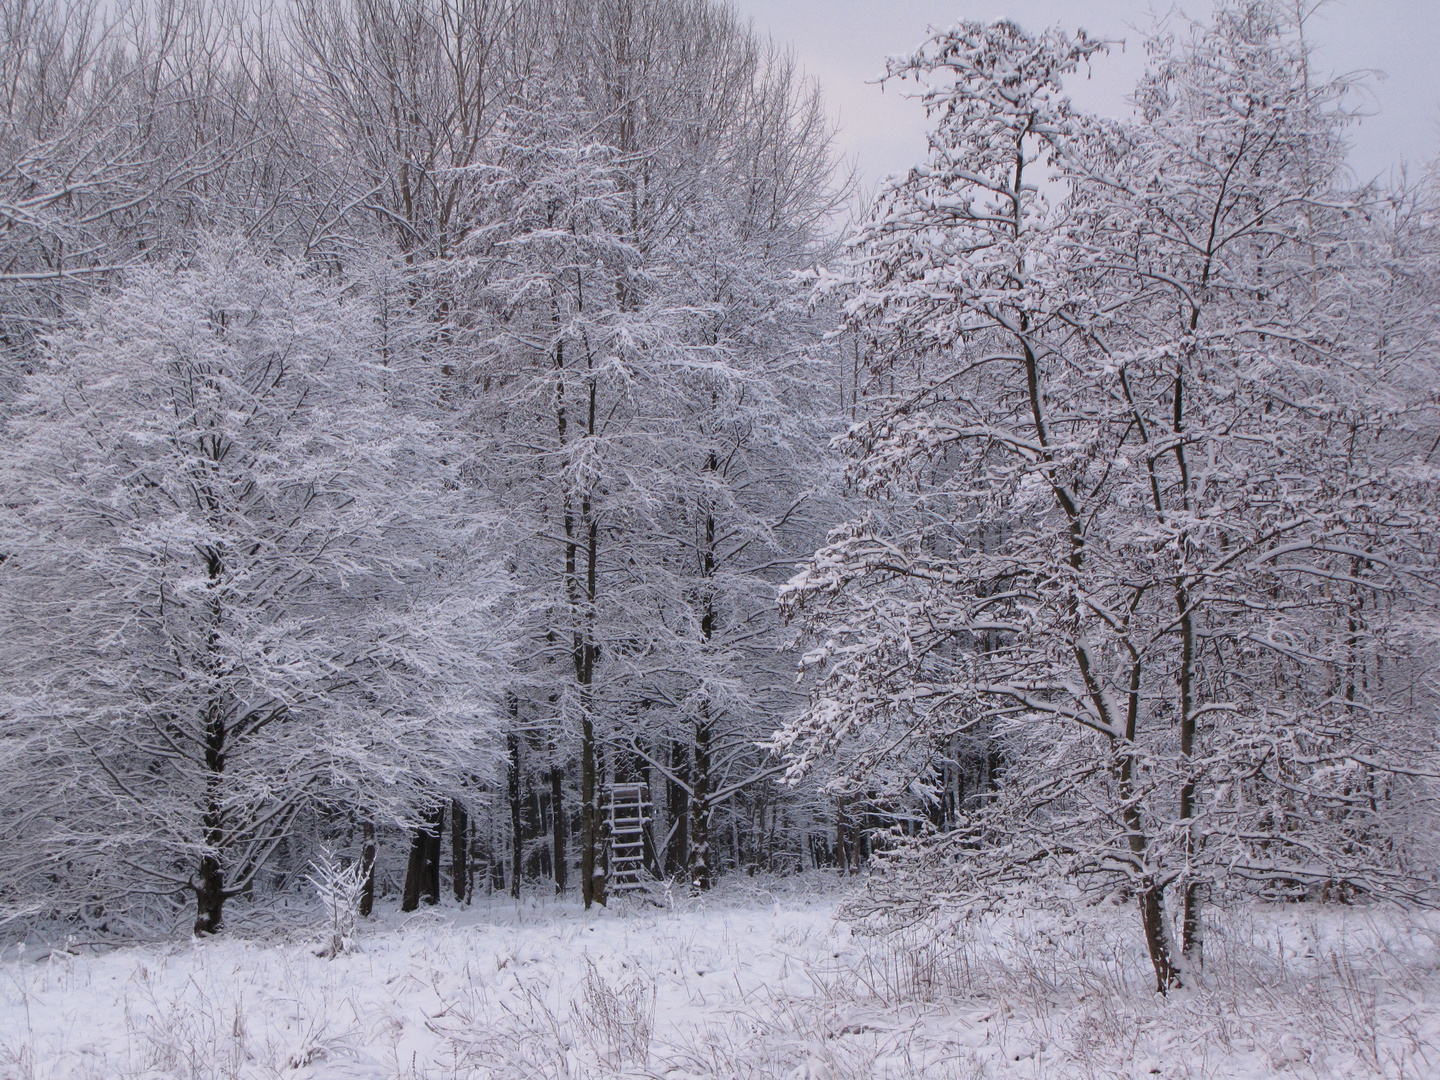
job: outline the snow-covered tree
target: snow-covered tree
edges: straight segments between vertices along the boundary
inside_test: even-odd
[[[1098,46],[1052,31],[1034,38],[1008,23],[959,25],[890,70],[923,79],[934,124],[930,159],[885,190],[841,280],[850,326],[867,337],[880,394],[847,439],[860,485],[885,501],[839,531],[787,590],[785,603],[819,639],[806,661],[823,672],[810,714],[777,738],[801,770],[812,753],[845,744],[860,776],[886,772],[891,792],[924,791],[929,768],[961,739],[981,739],[989,765],[946,832],[895,857],[913,902],[995,894],[1015,883],[1061,877],[1133,890],[1160,990],[1179,984],[1181,959],[1171,941],[1166,895],[1178,890],[1185,957],[1198,963],[1203,889],[1248,880],[1348,884],[1378,892],[1406,888],[1399,860],[1384,853],[1363,776],[1384,764],[1379,725],[1356,723],[1361,707],[1339,704],[1335,675],[1353,665],[1335,652],[1376,643],[1343,609],[1363,595],[1401,597],[1407,633],[1433,602],[1433,559],[1425,551],[1432,495],[1428,473],[1399,454],[1348,456],[1336,422],[1370,427],[1399,385],[1356,335],[1344,285],[1361,274],[1348,228],[1360,205],[1340,188],[1335,87],[1311,85],[1302,41],[1276,4],[1226,6],[1181,45],[1157,39],[1133,123],[1111,124],[1075,113],[1060,85]],[[1416,653],[1387,630],[1385,650]],[[1428,692],[1409,707],[1433,709]]]
[[[0,235],[0,346],[10,363],[4,381],[32,357],[36,335],[62,322],[70,306],[133,262],[192,250],[202,232],[233,229],[264,235],[269,242],[325,248],[323,223],[334,214],[329,153],[295,111],[293,90],[274,54],[272,34],[236,6],[191,0],[111,5],[79,0],[8,0],[0,6]]]
[[[481,460],[541,539],[521,556],[522,575],[545,599],[518,723],[538,730],[552,781],[572,745],[578,752],[582,892],[588,902],[599,897],[598,824],[606,777],[665,780],[664,820],[689,878],[707,888],[714,871],[705,835],[715,808],[767,771],[753,745],[786,694],[766,642],[776,627],[768,595],[777,545],[810,518],[799,512],[815,440],[800,382],[819,369],[800,344],[814,329],[790,275],[813,256],[821,222],[833,206],[825,126],[789,66],[750,40],[725,11],[622,3],[572,11],[556,32],[577,57],[515,95],[494,134],[487,164],[474,170],[476,222],[453,265],[474,386],[475,426],[492,440]],[[565,837],[556,831],[550,857],[559,881]],[[547,805],[559,821],[565,792],[552,782]]]
[[[526,598],[518,670],[504,690],[508,776],[495,787],[480,769],[420,766],[394,785],[344,778],[307,801],[250,891],[288,887],[315,841],[358,834],[377,889],[406,873],[405,905],[440,895],[442,826],[449,832],[457,891],[474,854],[521,877],[566,878],[567,863],[584,863],[585,894],[603,887],[605,790],[615,780],[648,780],[656,790],[656,871],[704,884],[746,855],[746,817],[774,816],[795,794],[765,785],[777,767],[755,744],[802,696],[779,653],[771,589],[835,516],[816,495],[833,487],[824,442],[831,378],[819,315],[791,280],[826,243],[824,219],[839,202],[820,99],[782,50],[764,43],[724,4],[683,0],[422,0],[302,0],[275,16],[203,0],[138,5],[17,3],[4,8],[8,38],[0,49],[0,215],[6,215],[0,344],[10,359],[2,399],[33,364],[37,379],[56,379],[66,350],[99,334],[91,323],[216,232],[234,231],[307,288],[333,288],[344,327],[322,329],[338,340],[367,327],[351,354],[383,367],[387,422],[415,424],[429,456],[453,486],[378,501],[417,524],[434,508],[454,544],[453,523],[503,510],[506,560]],[[111,875],[85,895],[134,895],[145,875],[88,854],[53,891],[60,906],[90,870]],[[84,815],[17,794],[31,840]],[[44,844],[14,847],[20,893],[40,898]],[[10,775],[41,776],[21,724],[3,744]],[[368,610],[376,619],[425,576],[416,563]],[[434,579],[435,597],[466,592],[462,579]],[[392,826],[409,830],[409,872]],[[465,563],[425,554],[436,569]]]
[[[1383,854],[1357,757],[1397,761],[1394,724],[1355,699],[1356,650],[1404,653],[1393,611],[1359,628],[1358,611],[1384,594],[1424,609],[1432,599],[1429,559],[1412,548],[1432,513],[1428,482],[1404,460],[1418,449],[1415,439],[1381,432],[1424,422],[1430,404],[1413,392],[1415,352],[1400,362],[1376,349],[1369,322],[1379,294],[1356,291],[1377,269],[1359,226],[1374,196],[1344,190],[1342,82],[1316,81],[1294,10],[1270,3],[1223,5],[1176,50],[1152,44],[1155,61],[1136,93],[1137,121],[1122,128],[1084,186],[1096,259],[1090,271],[1096,293],[1124,296],[1123,316],[1094,334],[1120,371],[1148,487],[1156,585],[1170,593],[1180,783],[1176,812],[1183,865],[1183,946],[1188,959],[1200,960],[1200,894],[1228,875],[1292,889],[1312,885],[1390,890],[1397,861]],[[1305,823],[1275,813],[1277,798]]]
[[[506,584],[476,523],[454,514],[456,447],[412,405],[427,377],[404,355],[388,349],[372,304],[284,260],[264,260],[236,240],[217,239],[184,264],[131,271],[123,288],[93,301],[71,328],[53,336],[8,420],[3,462],[5,559],[0,584],[9,618],[3,647],[6,817],[22,823],[6,854],[6,906],[44,910],[89,901],[114,910],[132,895],[194,893],[197,934],[218,929],[225,901],[253,882],[300,814],[329,803],[358,807],[370,819],[403,821],[417,812],[420,792],[464,772],[485,771],[492,698],[503,684]]]

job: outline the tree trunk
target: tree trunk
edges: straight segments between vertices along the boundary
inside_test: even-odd
[[[604,869],[598,858],[600,838],[596,751],[592,718],[587,708],[582,723],[581,793],[582,805],[582,855],[581,864],[583,901],[586,909],[596,902],[604,904]]]
[[[519,738],[516,732],[507,733],[508,769],[508,791],[511,825],[511,874],[510,891],[513,898],[519,899],[522,879],[524,840],[523,828]]]
[[[582,897],[584,906],[588,909],[596,899],[595,877],[597,869],[598,817],[596,803],[596,769],[594,743],[593,721],[587,712],[582,721],[581,786],[581,855]]]
[[[694,892],[708,891],[713,883],[710,828],[711,762],[711,728],[707,703],[702,701],[695,726],[692,777],[692,792],[690,800],[689,843],[687,858],[687,877]]]
[[[689,817],[688,794],[686,785],[666,778],[666,804],[671,823],[667,838],[665,856],[665,875],[678,875],[685,872],[689,847],[688,821]],[[678,777],[688,778],[690,772],[687,753],[678,740],[671,743],[669,761],[671,772]]]
[[[1179,972],[1172,960],[1163,904],[1163,889],[1152,879],[1145,879],[1142,883],[1138,896],[1141,913],[1143,934],[1156,976],[1158,993],[1164,994],[1182,985]]]
[[[1165,994],[1181,985],[1180,973],[1175,965],[1170,948],[1170,937],[1165,920],[1163,887],[1149,874],[1141,879],[1138,895],[1144,937],[1156,976],[1158,992]],[[1145,866],[1149,858],[1147,838],[1139,809],[1132,803],[1134,763],[1134,755],[1127,750],[1120,758],[1117,776],[1129,849],[1137,866]],[[1139,684],[1137,663],[1132,671],[1131,700],[1135,700]],[[1128,719],[1127,733],[1133,733],[1136,711],[1132,703]],[[1133,747],[1133,739],[1127,739],[1126,746]]]
[[[440,893],[440,880],[442,837],[445,813],[442,804],[433,810],[425,832],[425,855],[424,874],[422,886],[422,900],[429,905],[438,904]]]
[[[581,687],[582,727],[581,783],[582,789],[582,885],[584,905],[587,909],[593,903],[606,904],[604,869],[599,860],[600,830],[599,788],[597,772],[597,752],[591,691],[593,685],[595,654],[593,627],[598,545],[598,526],[592,518],[588,523],[587,566],[587,615],[578,656],[578,681]],[[590,519],[591,507],[587,496],[583,504],[583,518]],[[592,383],[591,411],[593,426],[594,392]]]
[[[438,904],[440,869],[441,837],[443,829],[444,805],[427,812],[426,823],[413,831],[401,910],[407,912],[416,910],[422,900],[428,904]]]
[[[422,890],[422,881],[427,843],[427,839],[423,828],[417,828],[412,831],[411,841],[401,907],[401,912],[412,912],[418,909]]]
[[[452,865],[452,886],[456,900],[462,904],[467,902],[467,886],[469,879],[467,846],[468,842],[468,815],[462,804],[457,800],[451,800],[451,813],[452,839],[451,847]]]
[[[597,596],[598,526],[590,490],[579,491],[579,516],[575,514],[572,491],[565,491],[563,503],[563,525],[565,537],[564,580],[574,622],[572,633],[572,658],[581,711],[581,894],[586,909],[597,901],[604,903],[603,875],[597,887],[597,873],[604,874],[598,865],[599,823],[595,733],[591,693],[596,655],[595,635],[595,605]],[[557,342],[554,363],[556,374],[557,431],[559,446],[566,447],[568,420],[565,404],[565,359],[563,342]],[[589,378],[584,433],[593,438],[597,432],[597,378]],[[593,374],[594,358],[586,348],[586,369]],[[584,579],[582,584],[580,562],[582,535],[584,543]],[[561,322],[559,311],[555,314],[557,331]]]
[[[363,917],[369,917],[373,911],[375,888],[375,865],[377,853],[374,822],[367,819],[362,824],[362,839],[361,862],[363,881],[358,913]]]
[[[556,749],[552,740],[551,749],[552,761],[550,770],[552,847],[552,867],[556,895],[564,894],[567,883],[566,823],[564,814],[563,793],[563,771],[559,762],[555,759]]]
[[[696,892],[709,891],[713,881],[713,862],[710,831],[712,783],[711,768],[712,719],[708,700],[701,700],[695,722],[691,795],[690,804],[690,841],[687,859],[687,873],[692,889]],[[714,603],[710,583],[715,571],[715,519],[708,509],[705,516],[705,543],[700,568],[704,581],[700,625],[702,650],[708,651],[715,625]],[[714,472],[719,466],[713,450],[707,461],[707,471]]]
[[[1193,877],[1199,853],[1197,829],[1194,821],[1196,786],[1192,770],[1196,731],[1195,674],[1195,636],[1188,590],[1178,581],[1175,589],[1182,636],[1182,653],[1180,673],[1180,752],[1185,773],[1179,793],[1179,816],[1184,829],[1184,849],[1186,875],[1182,903],[1182,956],[1187,965],[1198,969],[1203,964],[1203,935],[1201,919],[1202,893],[1201,882]]]
[[[219,861],[215,856],[206,854],[201,860],[199,870],[199,884],[196,889],[197,903],[197,916],[194,926],[194,933],[198,936],[214,934],[220,929],[225,896],[223,874]]]
[[[851,872],[856,862],[856,854],[853,850],[853,831],[850,826],[850,817],[845,798],[841,797],[836,801],[836,867],[842,875]]]
[[[471,820],[469,824],[467,870],[464,903],[468,906],[473,902],[474,892],[474,880],[480,860],[479,837],[479,832],[475,821]]]

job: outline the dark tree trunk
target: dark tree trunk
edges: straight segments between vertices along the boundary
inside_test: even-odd
[[[548,794],[532,786],[525,801],[529,820],[528,835],[535,838],[551,835],[547,811]],[[537,845],[530,861],[530,878],[539,880],[552,877],[551,850],[548,845]]]
[[[412,834],[401,908],[402,912],[413,912],[418,908],[422,890],[422,882],[427,845],[427,837],[423,828],[416,828]]]
[[[431,905],[438,904],[440,893],[441,856],[445,809],[442,804],[432,811],[425,833],[425,846],[424,875],[422,883],[422,898],[425,903]]]
[[[694,892],[708,891],[712,884],[714,866],[710,834],[712,782],[711,769],[712,719],[708,699],[700,702],[694,730],[689,852],[687,860],[687,874]],[[702,648],[709,648],[715,625],[713,595],[708,583],[715,574],[715,519],[707,509],[705,517],[705,543],[700,570],[706,582],[701,603],[700,627]],[[707,470],[714,472],[718,467],[717,458],[713,450],[707,461]]]
[[[444,804],[427,812],[426,823],[413,831],[401,910],[407,912],[416,910],[421,901],[432,905],[438,903],[439,893],[441,844],[444,816]]]
[[[219,699],[211,699],[206,717],[205,730],[206,803],[201,822],[207,851],[200,861],[196,887],[197,915],[193,930],[196,935],[212,935],[220,929],[224,902],[226,898],[224,869],[220,860],[226,841],[226,825],[220,788],[227,758],[227,741],[229,732],[225,719],[225,711]],[[209,588],[213,590],[218,586],[223,573],[223,562],[218,551],[209,549],[205,555]],[[212,628],[207,639],[207,654],[213,653],[218,646],[218,633],[214,628],[220,624],[221,608],[217,592],[212,592],[210,602]]]
[[[1184,852],[1188,870],[1193,871],[1198,856],[1196,824],[1194,820],[1196,801],[1196,788],[1193,769],[1196,729],[1194,692],[1195,684],[1195,637],[1188,590],[1181,581],[1176,584],[1176,602],[1179,610],[1182,641],[1180,723],[1180,747],[1185,773],[1179,796],[1179,816],[1184,825]],[[1199,969],[1203,962],[1203,939],[1201,917],[1202,895],[1200,882],[1190,877],[1184,886],[1182,904],[1182,956],[1187,966]]]
[[[550,770],[552,847],[552,868],[556,895],[564,894],[567,883],[566,823],[563,800],[563,771],[559,762],[555,760],[556,749],[553,742],[551,746],[552,761]]]
[[[592,691],[596,659],[595,624],[598,581],[598,523],[590,492],[586,491],[582,497],[581,520],[585,528],[585,610],[582,639],[576,656],[577,679],[581,692],[582,718],[582,888],[584,904],[587,908],[594,902],[606,904],[605,871],[599,862],[600,832],[601,826]],[[587,433],[592,438],[596,435],[598,379],[589,378],[588,385]],[[593,357],[587,351],[587,367],[593,369]]]
[[[221,925],[223,904],[226,896],[224,888],[223,872],[219,860],[210,854],[201,859],[199,870],[199,883],[196,889],[197,901],[197,916],[194,926],[194,934],[203,936],[217,933]]]
[[[1150,875],[1141,879],[1138,892],[1143,934],[1156,976],[1158,992],[1163,994],[1182,985],[1179,971],[1171,954],[1169,935],[1165,923],[1163,887]],[[1134,755],[1127,751],[1120,759],[1118,772],[1119,790],[1125,802],[1123,817],[1126,827],[1128,845],[1136,866],[1145,866],[1148,860],[1147,840],[1140,812],[1131,799],[1133,791]],[[1138,698],[1139,668],[1137,663],[1132,674],[1132,703]],[[1133,704],[1127,718],[1127,734],[1133,732],[1137,710]],[[1133,740],[1127,740],[1127,745],[1133,746]]]
[[[522,794],[520,770],[521,765],[518,735],[513,731],[507,734],[508,767],[507,773],[511,828],[511,872],[510,890],[512,897],[519,899],[522,876],[524,843]]]
[[[700,715],[696,722],[693,753],[692,792],[690,800],[689,845],[687,857],[687,877],[693,890],[699,892],[708,891],[712,884],[712,857],[710,832],[711,758],[711,727],[706,703],[702,702]]]
[[[498,845],[494,850],[490,865],[490,888],[496,892],[505,892],[506,886],[505,863],[499,854]]]
[[[851,871],[854,859],[851,847],[851,833],[849,816],[845,799],[839,798],[836,804],[836,865],[841,874],[845,874]]]
[[[563,528],[566,539],[564,555],[564,581],[574,623],[572,627],[572,659],[581,712],[581,893],[585,908],[597,901],[604,904],[604,889],[602,869],[598,866],[599,820],[592,690],[596,658],[595,623],[598,558],[598,521],[590,490],[578,492],[579,512],[577,519],[572,492],[566,491],[563,507]],[[557,344],[555,357],[558,442],[563,447],[566,443],[569,420],[565,406],[565,361],[563,344]],[[592,438],[597,432],[598,379],[589,378],[584,432]],[[586,347],[586,367],[593,372],[594,358]],[[583,582],[580,561],[583,552]]]
[[[369,917],[373,911],[375,888],[375,865],[377,853],[374,822],[366,819],[362,824],[362,839],[361,862],[363,881],[358,913],[363,917]]]
[[[1196,630],[1187,578],[1182,572],[1174,581],[1174,595],[1182,642],[1182,653],[1179,677],[1180,697],[1180,747],[1185,773],[1179,795],[1179,816],[1184,825],[1184,852],[1188,871],[1193,871],[1198,852],[1196,848],[1197,832],[1195,820],[1196,785],[1193,769],[1196,729]],[[1173,452],[1179,474],[1178,490],[1184,511],[1188,514],[1192,509],[1192,483],[1187,461],[1184,380],[1181,368],[1177,367],[1172,393],[1172,431],[1175,437]],[[1203,949],[1201,915],[1202,893],[1200,882],[1188,877],[1183,891],[1181,917],[1182,929],[1181,952],[1185,962],[1199,968],[1203,961]],[[1190,329],[1193,333],[1199,325],[1200,309],[1195,305],[1190,312]],[[1183,554],[1189,546],[1183,531],[1174,545]],[[1208,259],[1201,281],[1208,281],[1210,270]],[[1156,510],[1164,524],[1166,515],[1162,512],[1157,496]]]
[[[1180,975],[1171,957],[1168,936],[1166,932],[1162,890],[1152,879],[1143,882],[1138,895],[1142,919],[1142,928],[1156,976],[1158,993],[1166,994],[1170,990],[1181,986]]]
[[[452,841],[451,846],[452,868],[452,884],[455,897],[458,902],[463,903],[467,902],[467,885],[469,880],[467,844],[468,840],[468,815],[462,804],[457,800],[451,800],[451,811]]]
[[[688,793],[684,784],[667,779],[666,786],[666,805],[671,824],[667,838],[665,855],[665,875],[677,875],[685,871],[689,847],[688,820],[689,816]],[[689,764],[685,749],[678,741],[671,743],[670,770],[678,777],[688,778]]]
[[[605,904],[604,869],[599,860],[599,848],[601,842],[597,753],[591,697],[589,691],[593,678],[594,648],[587,636],[583,644],[580,680],[582,691],[581,799],[582,897],[586,909],[594,902]]]
[[[206,756],[210,774],[207,778],[208,804],[202,819],[205,840],[210,850],[199,860],[197,892],[197,915],[193,930],[196,935],[214,934],[220,929],[224,902],[227,897],[223,869],[219,855],[225,840],[224,818],[217,794],[224,762],[223,750],[225,737],[225,726],[215,719],[208,726]]]
[[[480,859],[479,832],[475,820],[470,820],[469,825],[467,869],[464,902],[468,906],[473,902],[474,892],[474,881]]]
[[[608,869],[604,857],[607,834],[607,826],[601,810],[602,798],[600,779],[603,774],[604,763],[594,737],[593,722],[588,711],[583,726],[586,746],[582,752],[582,831],[585,837],[581,863],[588,863],[584,884],[588,885],[587,908],[592,903],[607,904],[607,881]]]
[[[1182,956],[1187,969],[1198,970],[1203,968],[1203,935],[1202,912],[1205,894],[1203,882],[1191,880],[1185,884],[1183,896],[1182,923]]]

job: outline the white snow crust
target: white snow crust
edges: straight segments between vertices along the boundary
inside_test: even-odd
[[[608,1077],[977,1080],[981,1078],[1107,1078],[1440,1077],[1440,920],[1432,915],[1300,904],[1213,913],[1205,977],[1164,999],[1154,994],[1132,906],[1118,903],[1064,910],[1017,910],[888,937],[862,936],[836,917],[837,887],[812,879],[730,882],[703,900],[675,899],[669,908],[628,903],[586,914],[572,902],[490,898],[467,910],[440,907],[408,917],[390,913],[362,926],[355,951],[330,960],[316,955],[319,937],[262,935],[243,924],[216,939],[96,950],[9,948],[0,970],[0,1076],[7,1078],[404,1078],[408,1080]]]

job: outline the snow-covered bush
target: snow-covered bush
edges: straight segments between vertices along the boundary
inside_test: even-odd
[[[313,868],[307,879],[316,891],[325,915],[325,941],[317,953],[329,959],[351,950],[360,915],[360,904],[365,885],[366,869],[360,861],[343,862],[335,858],[329,850],[323,848],[312,863]]]

